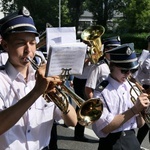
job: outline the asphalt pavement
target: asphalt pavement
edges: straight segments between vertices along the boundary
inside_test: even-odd
[[[74,139],[74,129],[75,128],[71,127],[68,128],[63,125],[63,122],[59,122],[61,123],[57,125],[58,139],[58,150],[97,150],[98,146],[98,139],[96,135],[94,133],[91,128],[91,126],[87,126],[85,129],[85,138],[86,136],[89,140],[88,142],[84,142],[76,141]],[[150,144],[148,140],[148,135],[147,135],[144,140],[142,144],[142,146],[143,150],[150,150]]]
[[[87,128],[85,128],[85,138],[86,136],[89,140],[88,142],[84,142],[76,141],[74,139],[74,128],[72,127],[67,128],[60,124],[61,125],[57,125],[58,139],[58,150],[97,150],[98,144],[98,138],[94,134],[91,129]]]

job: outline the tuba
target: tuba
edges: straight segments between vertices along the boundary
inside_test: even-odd
[[[150,86],[148,89],[144,89],[142,86],[142,85],[139,84],[134,78],[130,76],[127,80],[131,87],[130,91],[131,99],[132,103],[135,104],[136,102],[136,101],[135,95],[131,94],[134,93],[136,94],[136,96],[139,96],[141,92],[142,93],[147,93],[148,95],[149,101],[150,99]],[[150,109],[150,105],[146,110],[141,112],[141,114],[149,128],[150,128],[150,112],[148,112],[148,109]],[[136,85],[132,85],[131,82],[135,84]],[[132,91],[133,89],[133,92]]]
[[[99,25],[94,25],[96,26],[91,26],[84,30],[81,34],[81,39],[90,46],[90,48],[88,52],[89,58],[91,58],[92,63],[96,64],[99,60],[100,57],[103,56],[103,52],[102,47],[101,37],[104,33],[105,32],[105,28],[103,26]]]

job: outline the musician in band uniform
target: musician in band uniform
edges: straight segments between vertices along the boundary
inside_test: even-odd
[[[107,79],[107,77],[110,72],[108,64],[109,66],[109,54],[104,52],[106,52],[106,51],[121,45],[121,41],[119,36],[114,36],[116,37],[112,37],[104,39],[103,38],[103,42],[102,42],[104,46],[103,55],[100,59],[98,63],[92,66],[89,72],[86,82],[85,89],[85,93],[87,97],[88,98],[92,98],[93,96],[93,92],[95,88],[96,88],[98,84],[102,82],[106,77]]]
[[[108,51],[107,51],[110,55],[110,73],[107,79],[100,84],[99,89],[97,88],[94,92],[94,97],[98,97],[102,100],[103,104],[103,111],[101,116],[92,126],[93,129],[97,136],[100,137],[98,150],[103,150],[107,149],[112,150],[140,150],[140,145],[136,137],[134,129],[143,126],[145,122],[141,114],[140,113],[143,109],[147,108],[150,103],[147,97],[148,96],[146,93],[142,93],[140,96],[136,97],[136,101],[135,105],[131,100],[130,88],[133,83],[130,85],[127,79],[131,74],[137,70],[138,66],[137,58],[134,49],[134,43],[128,43]]]
[[[33,21],[29,11],[24,7],[21,10],[7,16],[0,20],[1,27],[0,30],[2,37],[2,45],[4,49],[8,52],[8,60],[6,63],[4,70],[0,70],[0,79],[1,83],[0,90],[0,149],[3,150],[13,149],[14,150],[18,149],[21,150],[49,150],[48,146],[50,139],[50,134],[51,130],[54,120],[58,120],[63,118],[65,123],[69,126],[75,126],[77,122],[77,118],[75,110],[70,104],[68,108],[68,113],[65,114],[60,111],[56,105],[52,102],[47,103],[43,97],[43,93],[48,92],[55,97],[55,90],[54,86],[58,83],[61,84],[61,80],[58,76],[50,77],[45,77],[45,73],[46,65],[42,64],[36,72],[31,65],[27,60],[27,56],[33,59],[36,49],[36,42],[35,37],[39,35]]]

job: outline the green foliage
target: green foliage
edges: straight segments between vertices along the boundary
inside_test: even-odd
[[[58,1],[54,0],[43,0],[45,1],[37,0],[23,0],[25,1],[19,0],[2,0],[2,2],[3,12],[8,13],[8,12],[12,12],[16,10],[22,8],[20,7],[24,6],[28,8],[30,12],[32,17],[33,17],[37,28],[39,32],[43,32],[45,30],[46,24],[47,22],[51,24],[53,26],[58,26]]]
[[[123,8],[119,10],[121,10],[123,12],[124,16],[123,20],[121,21],[119,25],[120,25],[120,29],[121,27],[123,28],[125,27],[128,32],[144,32],[142,31],[146,32],[148,31],[149,33],[150,13],[150,1],[148,0],[133,0],[127,1],[129,0],[124,0],[125,2],[125,4]]]
[[[2,7],[3,7],[2,11],[6,14],[9,12],[12,12],[22,7],[22,6],[26,6],[29,10],[31,14],[31,15],[34,19],[36,26],[39,32],[43,32],[45,30],[46,24],[47,22],[51,24],[54,27],[58,27],[59,25],[59,2],[61,2],[61,26],[75,26],[77,30],[79,22],[78,24],[80,15],[83,13],[83,9],[82,5],[84,1],[85,0],[69,0],[71,1],[65,0],[2,0]]]
[[[79,20],[80,16],[83,12],[85,9],[90,11],[94,15],[93,17],[97,22],[97,24],[103,25],[105,28],[107,32],[124,33],[136,33],[149,32],[150,14],[150,0],[91,0],[38,0],[1,0],[2,6],[2,11],[5,14],[12,12],[23,6],[25,6],[30,10],[31,14],[34,19],[39,32],[45,31],[45,27],[47,22],[51,24],[52,26],[57,27],[59,26],[59,1],[61,1],[61,26],[75,26],[77,31],[78,30]],[[119,18],[113,18],[114,9],[115,10],[119,12],[123,12],[123,17],[118,19]],[[108,29],[108,21],[110,21],[111,26],[113,30]]]
[[[83,13],[84,9],[84,5],[83,4],[85,0],[69,0],[68,2],[69,16],[71,19],[71,26],[74,26],[75,24],[76,30],[78,30],[79,19],[81,14]]]
[[[122,1],[120,0],[91,0],[93,1],[89,0],[86,0],[87,8],[90,12],[92,12],[94,20],[98,21],[97,22],[97,24],[99,24],[103,25],[106,29],[107,31],[107,21],[112,19],[113,18],[113,14],[114,10],[118,10],[122,5]]]

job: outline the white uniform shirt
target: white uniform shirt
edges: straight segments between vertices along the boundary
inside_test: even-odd
[[[0,66],[6,65],[4,64],[7,62],[8,58],[8,53],[7,52],[4,52],[0,53]]]
[[[0,150],[40,150],[45,147],[48,146],[50,139],[50,134],[53,123],[53,119],[59,120],[61,117],[61,113],[59,109],[55,107],[55,106],[53,102],[47,103],[42,96],[37,99],[37,100],[26,112],[14,126],[4,133],[5,134],[0,135]],[[6,64],[6,70],[0,71],[0,79],[1,83],[0,90],[0,111],[4,110],[4,109],[9,107],[18,102],[18,101],[32,90],[35,84],[35,72],[31,66],[29,69],[29,73],[27,82],[25,82],[23,77],[8,61]],[[9,114],[12,115],[14,114]]]
[[[89,63],[88,65],[84,65],[82,74],[80,75],[73,75],[77,78],[82,79],[87,79],[90,69],[93,65],[94,64]]]
[[[117,114],[122,114],[120,113],[124,112],[133,106],[133,104],[130,99],[130,95],[129,90],[130,90],[130,86],[127,81],[122,84],[119,83],[115,80],[109,76],[108,79],[109,84],[104,89],[101,93],[99,91],[95,91],[94,93],[94,97],[99,98],[99,96],[102,101],[104,106],[103,110],[102,115],[92,126],[93,129],[95,133],[98,137],[105,137],[108,135],[104,133],[101,130],[111,122]],[[117,129],[112,132],[113,133],[132,129],[137,128],[136,117],[133,117]]]
[[[85,86],[90,88],[95,89],[98,84],[102,82],[102,81],[108,77],[108,75],[110,72],[108,65],[103,61],[99,62],[101,63],[95,65],[90,69],[87,79],[86,84]]]

